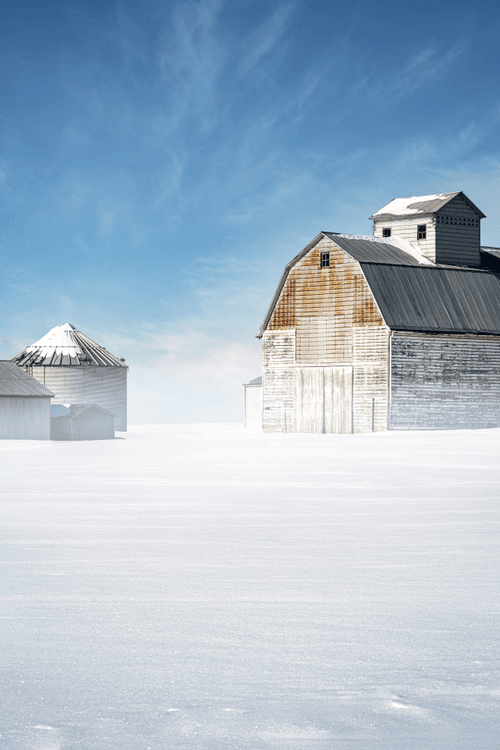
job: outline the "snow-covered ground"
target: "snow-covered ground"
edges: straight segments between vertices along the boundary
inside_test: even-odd
[[[7,750],[297,750],[491,750],[500,748],[500,430],[343,435],[257,435],[234,425],[137,426],[115,441],[68,443],[1,441],[0,748]]]

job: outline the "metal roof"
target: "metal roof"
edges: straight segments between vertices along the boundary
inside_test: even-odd
[[[494,247],[485,246],[481,246],[480,250],[483,252],[487,252],[489,254],[493,255],[498,258],[500,258],[500,248]]]
[[[461,190],[457,192],[436,194],[432,195],[393,199],[376,213],[369,217],[370,220],[384,220],[396,217],[426,215],[435,213],[442,209],[446,204],[460,194],[472,209],[476,211],[481,218],[485,218],[485,215],[467,198]]]
[[[72,419],[80,415],[89,410],[96,410],[110,416],[117,417],[116,414],[96,404],[55,404],[51,406],[51,418],[58,418],[67,417]]]
[[[54,395],[51,391],[13,363],[9,361],[0,360],[0,396],[42,397],[53,397]]]
[[[386,324],[393,330],[450,333],[479,333],[500,335],[500,276],[489,272],[457,268],[393,265],[361,263],[362,269]]]
[[[261,386],[262,384],[262,376],[260,376],[243,384],[245,386]]]
[[[415,265],[419,262],[413,257],[391,243],[378,238],[343,235],[329,232],[322,232],[328,237],[341,249],[345,251],[355,259],[361,262],[393,263],[404,265]]]
[[[44,336],[40,340],[29,346],[20,354],[12,358],[12,362],[21,367],[36,366],[93,366],[116,367],[127,367],[123,358],[112,354],[68,323],[53,328]]]

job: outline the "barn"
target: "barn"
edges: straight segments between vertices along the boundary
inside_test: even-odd
[[[115,429],[124,432],[127,428],[127,365],[122,357],[113,355],[70,324],[66,323],[55,327],[39,340],[10,360],[48,388],[55,394],[54,403],[63,404],[95,404],[111,412],[116,415]]]
[[[1,360],[0,365],[0,439],[23,439],[46,440],[50,439],[50,401],[54,394],[48,389],[11,362]]]
[[[243,384],[244,390],[244,427],[247,429],[256,429],[260,430],[262,427],[262,375]]]
[[[500,251],[480,246],[480,222],[485,215],[461,192],[393,200],[373,215],[373,237],[321,231],[286,267],[258,335],[263,340],[263,430],[267,432],[354,433],[391,430],[498,427],[500,423],[500,279],[497,275]]]
[[[114,423],[116,415],[101,407],[94,404],[53,404],[51,408],[51,440],[91,440],[114,439],[115,435]]]

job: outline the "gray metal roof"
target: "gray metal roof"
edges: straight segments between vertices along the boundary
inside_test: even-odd
[[[361,238],[328,232],[322,232],[328,237],[339,247],[350,255],[355,259],[361,262],[393,263],[404,265],[418,265],[416,258],[406,253],[388,242],[382,240],[377,238]]]
[[[90,410],[97,411],[116,418],[116,414],[96,404],[55,404],[51,406],[51,418],[62,418],[67,417],[72,419]]]
[[[494,247],[485,246],[481,246],[480,250],[483,252],[486,252],[498,258],[500,258],[500,248]]]
[[[55,395],[47,388],[10,361],[0,360],[0,396],[44,397],[52,397]]]
[[[362,262],[361,266],[385,322],[391,329],[428,332],[500,334],[500,277],[492,273],[467,269],[420,266],[388,265]]]
[[[262,376],[258,377],[243,384],[243,385],[248,386],[261,386],[262,384]]]
[[[21,367],[36,366],[94,366],[117,367],[127,367],[125,360],[121,357],[113,355],[104,348],[73,327],[69,325],[71,337],[75,344],[73,347],[47,346],[43,344],[45,337],[35,344],[28,347],[18,355],[12,358],[12,362]],[[66,328],[65,325],[58,328]]]

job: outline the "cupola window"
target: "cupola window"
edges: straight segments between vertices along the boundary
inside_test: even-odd
[[[385,237],[390,237],[391,235],[391,228],[383,228],[382,231],[382,236]]]
[[[425,240],[426,238],[426,225],[418,225],[417,228],[417,240]]]

